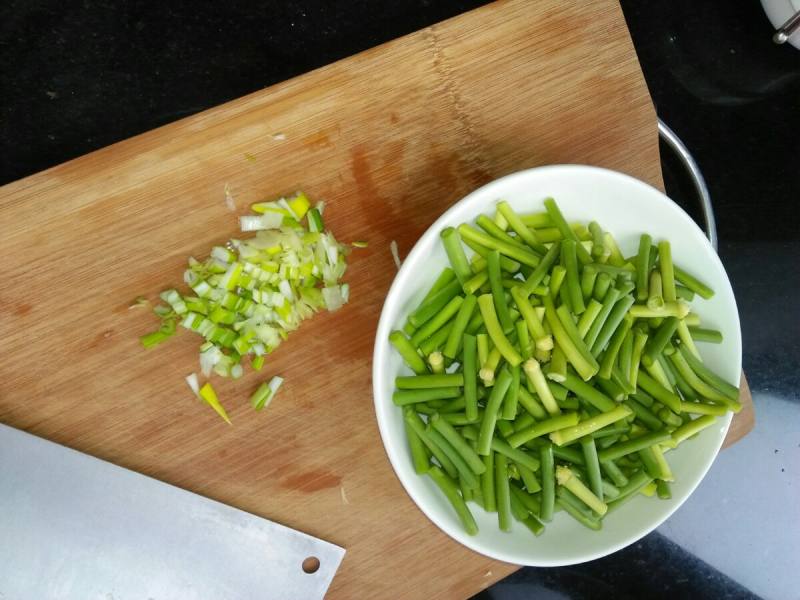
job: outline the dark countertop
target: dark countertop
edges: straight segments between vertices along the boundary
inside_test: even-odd
[[[800,284],[800,220],[796,202],[800,193],[800,52],[788,45],[777,47],[770,42],[772,29],[757,2],[694,2],[645,3],[623,0],[622,5],[657,111],[693,152],[709,184],[718,220],[721,256],[732,281],[743,322],[744,362],[756,403],[757,429],[736,446],[722,453],[698,491],[666,524],[633,546],[593,563],[558,569],[524,569],[475,597],[484,599],[555,598],[797,597],[789,581],[800,559],[796,510],[800,497],[794,483],[800,474],[800,374],[800,321],[793,301]],[[131,136],[238,97],[486,3],[487,2],[412,0],[401,3],[296,1],[251,3],[150,3],[86,0],[79,4],[43,0],[6,1],[0,35],[0,183],[6,183]],[[696,205],[681,167],[662,147],[664,175],[669,195],[697,216]],[[757,521],[749,507],[766,503]],[[733,500],[720,517],[717,505]],[[758,465],[758,486],[753,485],[753,465]]]

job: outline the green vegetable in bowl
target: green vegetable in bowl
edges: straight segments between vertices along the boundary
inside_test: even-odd
[[[638,493],[665,499],[671,497],[670,484],[675,478],[664,452],[697,434],[727,412],[740,410],[737,388],[714,373],[703,362],[694,342],[722,342],[719,332],[703,328],[688,304],[696,294],[708,299],[714,292],[699,279],[673,264],[670,242],[641,235],[638,254],[625,260],[611,234],[594,221],[586,227],[566,221],[554,199],[546,199],[545,212],[518,216],[507,202],[499,202],[496,219],[481,214],[475,224],[444,229],[441,236],[450,263],[409,319],[406,331],[393,331],[389,339],[413,374],[397,376],[393,401],[403,410],[415,472],[428,475],[447,496],[468,534],[478,533],[468,503],[472,501],[498,516],[498,528],[508,531],[514,518],[538,536],[559,509],[590,529],[599,531],[605,518]],[[461,243],[477,253],[470,258]]]

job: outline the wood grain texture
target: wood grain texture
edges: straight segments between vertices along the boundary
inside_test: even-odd
[[[249,96],[91,154],[0,189],[0,254],[4,259],[5,285],[0,293],[0,421],[342,545],[349,550],[329,592],[331,598],[457,598],[470,596],[516,568],[484,558],[454,543],[430,523],[405,494],[386,460],[373,415],[370,376],[373,338],[382,303],[395,272],[388,244],[396,239],[402,256],[443,210],[477,186],[515,170],[550,163],[588,163],[619,170],[661,187],[655,115],[619,7],[613,0],[592,3],[519,0],[494,4]],[[235,425],[229,427],[192,397],[182,378],[197,368],[197,338],[187,333],[150,352],[140,348],[137,337],[155,327],[153,315],[127,306],[139,293],[153,297],[164,288],[179,283],[188,255],[201,256],[237,232],[236,214],[226,209],[224,188],[227,183],[240,213],[251,203],[303,188],[312,198],[327,200],[326,223],[342,241],[367,239],[370,248],[353,252],[347,276],[354,301],[337,313],[314,316],[270,358],[262,375],[249,372],[240,381],[213,381]],[[264,376],[285,375],[286,384],[268,411],[253,413],[246,399]]]

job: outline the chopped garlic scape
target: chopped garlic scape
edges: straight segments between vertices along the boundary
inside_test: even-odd
[[[251,397],[251,404],[255,410],[261,410],[270,404],[275,394],[281,386],[284,380],[279,376],[275,376],[268,382],[263,382]]]

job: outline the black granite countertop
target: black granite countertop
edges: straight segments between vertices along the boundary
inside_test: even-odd
[[[745,370],[753,387],[758,425],[750,437],[721,455],[706,480],[687,504],[657,531],[627,549],[592,563],[560,569],[524,569],[475,597],[484,599],[553,598],[690,598],[800,597],[792,584],[800,558],[797,479],[800,474],[800,318],[793,298],[800,288],[800,211],[800,52],[787,44],[779,48],[770,41],[772,29],[757,2],[639,2],[623,0],[622,5],[657,111],[693,152],[709,184],[719,226],[720,254],[732,281],[742,319]],[[296,1],[250,3],[188,2],[158,3],[100,0],[73,3],[51,0],[6,0],[0,32],[0,183],[5,183],[323,65],[486,3],[475,0],[409,0],[401,3]],[[664,151],[663,167],[668,193],[695,215],[694,201],[681,166]],[[708,519],[708,507],[732,498],[727,520]],[[764,501],[774,508],[753,514],[741,505]]]

